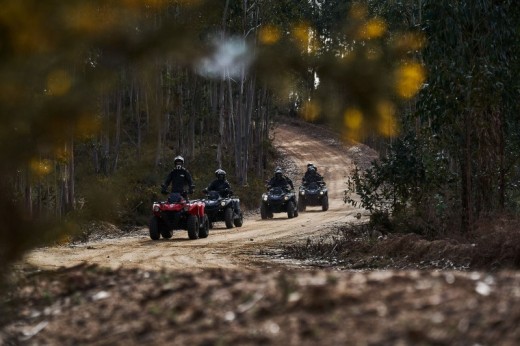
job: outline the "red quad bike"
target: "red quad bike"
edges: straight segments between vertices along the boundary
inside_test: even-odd
[[[182,229],[187,230],[189,239],[207,238],[209,234],[209,222],[208,217],[205,213],[205,207],[204,203],[198,200],[188,201],[178,193],[171,193],[168,197],[167,201],[158,202],[154,202],[152,207],[153,215],[150,221],[149,227],[150,237],[153,240],[158,240],[161,236],[166,239],[172,238],[173,230],[178,230]]]

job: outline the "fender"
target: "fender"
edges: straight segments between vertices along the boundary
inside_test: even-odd
[[[205,204],[199,201],[198,201],[189,205],[188,213],[192,215],[195,215],[199,217],[203,217],[204,213]]]

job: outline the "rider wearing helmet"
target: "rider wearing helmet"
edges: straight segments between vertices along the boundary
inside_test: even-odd
[[[206,193],[209,191],[216,191],[223,197],[228,197],[232,195],[231,187],[229,183],[226,179],[226,172],[220,168],[215,171],[215,173],[216,179],[210,183],[210,185],[203,191]]]
[[[302,179],[302,185],[306,185],[313,182],[319,183],[323,183],[323,178],[317,171],[316,167],[312,163],[308,163],[307,166],[307,170],[304,175]]]
[[[277,166],[274,172],[274,177],[271,178],[268,184],[269,189],[270,188],[275,187],[280,187],[284,189],[294,189],[293,183],[291,179],[283,174],[282,168],[278,167]]]
[[[194,187],[193,181],[191,175],[188,170],[184,166],[184,158],[181,156],[176,156],[174,159],[174,168],[168,175],[161,187],[164,194],[168,194],[167,188],[171,183],[171,193],[179,193],[185,198],[187,198],[187,193],[192,194]],[[186,193],[186,187],[189,190]]]

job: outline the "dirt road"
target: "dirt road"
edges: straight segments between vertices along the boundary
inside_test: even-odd
[[[47,269],[67,268],[32,274],[20,281],[13,297],[12,320],[6,319],[0,327],[0,344],[5,345],[346,345],[520,345],[520,274],[515,271],[502,271],[494,273],[435,270],[359,270],[297,269],[257,255],[261,251],[280,247],[280,243],[292,243],[326,231],[334,223],[353,221],[358,211],[343,204],[341,199],[346,175],[356,162],[370,154],[363,146],[344,147],[327,136],[295,125],[280,125],[275,132],[277,147],[293,160],[294,167],[304,167],[308,160],[316,163],[326,179],[330,192],[330,208],[326,213],[315,207],[293,219],[279,213],[271,220],[260,220],[258,213],[246,219],[243,227],[229,230],[218,224],[207,239],[189,241],[186,232],[179,232],[170,240],[151,241],[146,228],[137,235],[92,242],[75,246],[63,246],[35,250],[27,256],[26,262]]]
[[[82,263],[95,264],[112,268],[128,268],[159,269],[228,268],[247,267],[255,264],[254,254],[259,250],[279,245],[283,242],[293,242],[321,232],[330,224],[341,222],[354,221],[354,216],[359,211],[344,204],[342,200],[346,177],[353,168],[352,153],[359,152],[359,148],[347,147],[335,140],[317,127],[301,126],[282,124],[277,127],[274,133],[276,145],[299,169],[302,174],[308,161],[315,163],[326,181],[329,189],[329,210],[324,212],[318,207],[310,207],[297,218],[289,219],[285,213],[274,214],[274,218],[270,220],[261,220],[258,213],[245,219],[243,227],[229,230],[221,223],[216,223],[208,238],[194,241],[189,240],[185,231],[177,231],[171,240],[150,241],[147,228],[142,228],[142,235],[104,240],[77,245],[67,245],[36,250],[29,254],[26,259],[27,263],[46,269],[75,266]],[[295,188],[299,185],[300,175],[294,177]]]

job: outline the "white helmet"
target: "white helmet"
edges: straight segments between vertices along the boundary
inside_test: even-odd
[[[180,156],[175,156],[174,160],[173,158],[173,163],[177,163],[177,161],[180,161],[182,166],[184,163],[184,159],[183,157],[179,155]]]
[[[218,168],[215,172],[215,176],[218,178],[220,176],[224,176],[224,177],[226,176],[226,172],[223,170],[219,168],[219,170]]]
[[[184,159],[183,157],[179,155],[174,158],[174,164],[178,170],[179,169],[180,169],[184,163]]]

